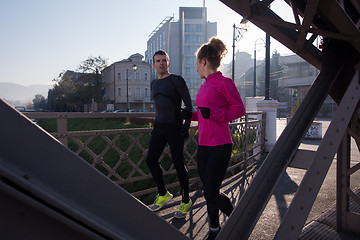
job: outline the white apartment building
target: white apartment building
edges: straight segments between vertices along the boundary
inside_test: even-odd
[[[140,111],[145,109],[150,111],[151,103],[150,91],[151,73],[151,66],[146,62],[142,60],[143,56],[137,53],[132,55],[127,59],[113,63],[102,71],[102,80],[105,86],[105,91],[104,98],[105,102],[114,104],[114,108],[117,110],[131,110]]]
[[[198,48],[212,37],[217,35],[217,22],[207,22],[207,12],[205,7],[179,7],[179,20],[175,22],[173,17],[168,17],[163,20],[155,30],[151,33],[147,42],[147,50],[145,54],[145,61],[152,65],[152,57],[155,52],[161,49],[165,51],[169,54],[170,62],[170,72],[176,74],[181,75],[185,80],[189,89],[192,100],[195,101],[196,95],[203,81],[200,79],[196,69],[196,58],[195,54]],[[152,71],[152,79],[156,78],[155,71]]]

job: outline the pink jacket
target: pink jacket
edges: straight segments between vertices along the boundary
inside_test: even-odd
[[[191,120],[194,121],[198,121],[199,129],[199,140],[198,138],[199,145],[206,146],[213,146],[233,143],[229,128],[229,121],[239,118],[245,115],[245,108],[237,88],[232,79],[223,76],[221,72],[216,72],[216,73],[209,75],[205,82],[202,84],[196,97],[196,107],[205,107],[210,108],[210,119],[205,119],[202,117],[200,109],[198,108],[197,112],[193,112]]]

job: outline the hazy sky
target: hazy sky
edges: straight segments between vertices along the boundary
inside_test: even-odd
[[[108,64],[128,58],[131,54],[138,53],[144,55],[146,44],[150,34],[166,16],[173,16],[177,22],[179,15],[179,7],[203,7],[203,0],[134,0],[130,1],[120,0],[63,0],[59,1],[51,0],[0,0],[0,27],[1,31],[0,46],[0,82],[10,82],[24,85],[39,84],[53,84],[52,80],[64,70],[75,70],[79,64],[90,56],[101,56],[108,59]],[[232,58],[233,24],[239,24],[243,16],[236,13],[218,0],[206,0],[208,21],[217,22],[217,36],[225,42],[229,51],[224,63],[230,62]],[[265,39],[265,33],[251,23],[249,30],[240,41],[236,43],[236,50],[245,51],[253,55],[255,41],[259,38]],[[282,54],[288,54],[292,52],[271,38],[271,54],[276,50]],[[257,45],[257,58],[264,58],[264,49]],[[287,16],[291,16],[291,8],[286,8],[281,12]],[[276,9],[282,9],[276,4],[284,2],[275,1],[271,8]]]

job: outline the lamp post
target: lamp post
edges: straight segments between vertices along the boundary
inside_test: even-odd
[[[266,34],[266,51],[265,74],[265,100],[270,100],[270,95],[269,97],[270,91],[270,36],[267,32]]]
[[[235,62],[235,41],[239,41],[243,36],[244,33],[248,30],[249,24],[248,20],[245,18],[243,18],[240,23],[240,27],[236,27],[235,23],[233,26],[233,50],[232,67],[232,78],[235,82],[234,76]]]
[[[126,90],[127,106],[127,112],[129,112],[129,96],[128,92],[129,94],[128,87],[129,73],[129,69],[126,69]],[[135,70],[136,72],[137,66],[135,63],[132,68],[134,72]]]
[[[254,86],[253,93],[253,97],[256,97],[256,48],[257,42],[258,40],[262,40],[264,45],[265,43],[265,42],[262,38],[258,38],[255,42],[254,51]]]

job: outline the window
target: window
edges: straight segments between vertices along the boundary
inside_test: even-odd
[[[201,47],[199,46],[184,46],[184,53],[187,54],[195,55],[196,51]]]
[[[196,68],[190,67],[185,67],[185,75],[193,75],[197,74],[197,72]]]
[[[134,75],[131,70],[127,70],[127,78],[128,80],[132,80],[133,79],[133,75]],[[134,78],[135,80],[135,77]]]
[[[147,73],[145,73],[144,76],[145,81],[148,80],[147,77]]]
[[[131,96],[131,88],[129,86],[128,91],[128,96]]]
[[[293,78],[300,77],[299,70],[299,66],[297,65],[290,65],[288,68],[288,76],[289,78]]]
[[[135,97],[137,98],[141,98],[141,91],[139,87],[137,87],[136,90]]]
[[[163,31],[163,45],[162,49],[166,49],[166,33],[167,32]]]
[[[148,88],[145,88],[145,97],[148,97]]]
[[[305,77],[312,76],[312,72],[310,68],[310,65],[306,64],[307,65],[302,65],[300,66],[301,70],[301,77]]]
[[[140,72],[136,72],[135,75],[135,80],[140,80]]]
[[[118,73],[117,75],[117,79],[120,80],[121,80],[121,73]]]
[[[162,36],[160,33],[159,38],[159,48],[162,48]]]
[[[119,96],[123,95],[121,93],[121,88],[118,88],[118,96]]]
[[[186,65],[187,64],[194,65],[196,64],[196,57],[195,56],[193,57],[185,57],[184,61]]]
[[[185,43],[201,43],[202,41],[202,36],[200,35],[185,35]]]
[[[185,32],[202,32],[202,24],[185,24]]]

